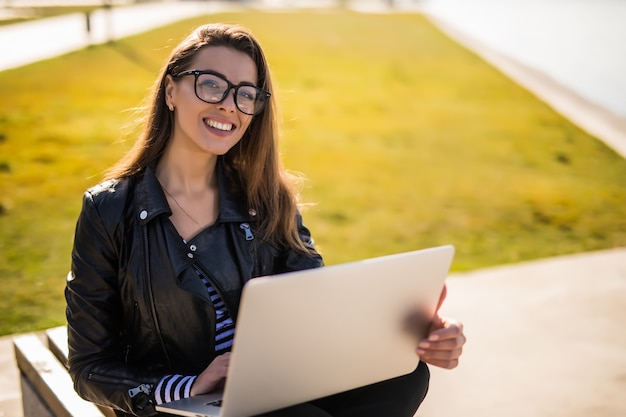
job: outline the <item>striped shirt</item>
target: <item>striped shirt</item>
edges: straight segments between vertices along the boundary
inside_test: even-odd
[[[209,296],[213,304],[216,316],[216,324],[215,351],[216,355],[220,355],[231,350],[234,338],[235,329],[233,321],[222,298],[203,273],[196,267],[196,272],[201,280],[207,288]],[[198,376],[184,376],[177,374],[164,376],[157,385],[154,391],[156,405],[184,398],[190,397],[191,388],[197,377]]]
[[[233,321],[228,311],[224,302],[214,287],[210,283],[209,281],[199,269],[196,269],[197,274],[206,287],[215,310],[216,316],[216,326],[215,349],[216,355],[220,355],[231,350],[233,342],[235,330]]]

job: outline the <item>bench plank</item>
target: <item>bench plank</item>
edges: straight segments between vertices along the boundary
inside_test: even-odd
[[[17,364],[22,375],[37,394],[40,400],[47,406],[54,416],[61,417],[103,417],[103,413],[92,403],[84,400],[78,396],[74,390],[72,381],[67,371],[55,357],[38,336],[31,334],[15,337],[13,341]],[[27,397],[22,400],[27,404]]]
[[[66,326],[61,326],[52,328],[45,331],[46,339],[47,337],[48,348],[58,360],[66,369],[69,368],[68,361],[69,352],[68,341],[68,334]]]
[[[28,417],[55,417],[47,406],[27,379],[22,376],[20,385],[22,397],[23,416]]]

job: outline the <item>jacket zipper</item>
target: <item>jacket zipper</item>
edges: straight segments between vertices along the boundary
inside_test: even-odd
[[[150,395],[152,391],[152,386],[149,384],[142,384],[134,388],[128,390],[128,393],[131,398],[133,398],[142,392],[147,395]]]
[[[245,235],[245,239],[248,241],[250,241],[254,239],[254,236],[251,230],[251,228],[249,224],[247,223],[243,223],[240,225],[240,229],[241,229],[244,231]]]
[[[255,238],[250,227],[249,223],[241,223],[239,228],[244,231],[246,241],[251,241]],[[252,244],[251,247],[252,269],[250,273],[255,274],[256,264],[256,245]],[[242,281],[242,285],[246,284]],[[241,278],[245,279],[244,277]]]
[[[88,379],[98,382],[110,384],[136,386],[127,390],[127,392],[134,405],[137,409],[142,410],[151,402],[151,396],[153,384],[141,383],[137,381],[123,378],[113,378],[98,374],[88,373]]]
[[[167,363],[168,369],[172,368],[171,361],[163,340],[158,322],[156,311],[152,286],[149,259],[149,244],[147,226],[145,223],[143,226],[143,232],[145,255],[145,262],[147,286],[149,302],[153,322],[157,335],[159,341]]]
[[[88,376],[88,380],[105,383],[120,385],[120,384],[133,386],[136,385],[138,386],[143,385],[148,385],[135,380],[128,379],[124,378],[119,378],[109,377],[104,375],[89,373]]]
[[[131,318],[131,331],[134,331],[135,329],[136,322],[138,313],[138,307],[139,303],[135,300],[133,307],[133,314]],[[132,346],[129,342],[125,347],[124,358],[124,362],[128,364],[128,360]]]

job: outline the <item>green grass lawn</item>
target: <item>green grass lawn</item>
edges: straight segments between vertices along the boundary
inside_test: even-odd
[[[408,14],[373,15],[339,12],[300,14],[254,12],[213,16],[189,20],[112,44],[98,46],[43,62],[0,73],[0,317],[0,335],[53,326],[64,322],[63,280],[69,268],[73,232],[83,190],[99,181],[103,172],[132,144],[136,132],[134,108],[139,106],[170,51],[193,27],[208,21],[237,22],[251,28],[263,44],[278,84],[278,98],[282,113],[282,151],[286,166],[307,176],[303,196],[311,203],[304,216],[329,264],[450,243],[458,248],[453,268],[457,271],[598,249],[626,246],[626,161],[595,138],[582,131],[477,57],[440,34],[423,16]]]

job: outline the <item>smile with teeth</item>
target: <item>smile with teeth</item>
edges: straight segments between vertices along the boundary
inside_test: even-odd
[[[207,126],[220,130],[225,131],[229,131],[233,129],[233,125],[230,123],[221,123],[210,119],[206,119],[205,122]]]

